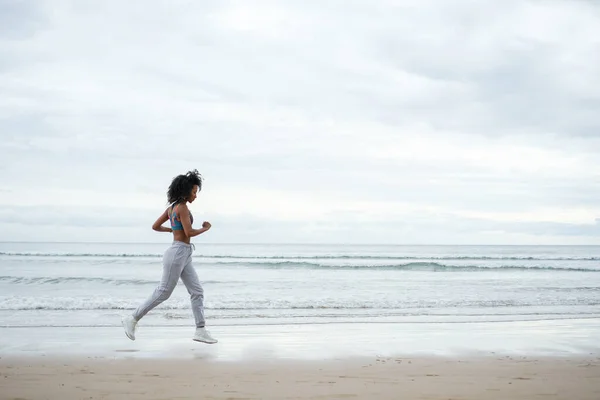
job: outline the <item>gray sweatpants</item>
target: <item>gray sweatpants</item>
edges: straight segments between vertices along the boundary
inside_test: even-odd
[[[134,311],[133,316],[138,321],[154,308],[166,300],[170,297],[180,277],[186,287],[191,299],[191,305],[195,321],[197,327],[204,327],[205,323],[203,302],[204,296],[203,289],[200,283],[196,272],[192,264],[192,245],[178,241],[174,241],[171,246],[165,252],[163,258],[163,272],[161,281],[149,298]]]

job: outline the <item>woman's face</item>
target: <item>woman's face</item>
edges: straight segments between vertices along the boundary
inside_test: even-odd
[[[192,203],[196,198],[197,197],[198,189],[199,189],[198,185],[194,185],[191,192],[189,197],[188,198],[188,202]]]

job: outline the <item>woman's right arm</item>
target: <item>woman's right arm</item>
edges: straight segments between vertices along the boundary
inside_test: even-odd
[[[200,229],[192,229],[190,214],[187,205],[182,204],[178,206],[179,217],[181,222],[185,233],[188,237],[193,237],[201,234],[205,232],[210,229],[210,224],[207,226]]]

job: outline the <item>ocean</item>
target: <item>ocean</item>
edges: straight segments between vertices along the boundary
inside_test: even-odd
[[[437,322],[456,323],[581,319],[600,317],[600,246],[438,246],[291,244],[209,244],[195,242],[194,264],[205,291],[207,325],[242,325],[346,323],[433,323]],[[0,327],[105,327],[120,326],[120,316],[133,310],[154,290],[161,276],[161,257],[170,242],[153,244],[73,243],[0,243]],[[147,326],[194,326],[187,290],[180,282],[170,299],[149,313],[139,324]]]

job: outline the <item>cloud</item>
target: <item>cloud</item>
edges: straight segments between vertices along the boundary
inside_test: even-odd
[[[371,2],[226,2],[174,3],[162,1],[136,2],[6,2],[0,5],[0,200],[0,240],[43,240],[74,236],[95,240],[153,240],[153,233],[145,231],[166,204],[164,194],[172,176],[197,167],[207,180],[194,211],[222,228],[210,232],[214,241],[275,241],[484,243],[599,243],[595,220],[600,214],[596,200],[600,194],[600,135],[600,53],[595,38],[600,36],[600,6],[587,1],[459,1],[451,3],[379,0]],[[38,232],[23,228],[37,221],[46,227]]]

